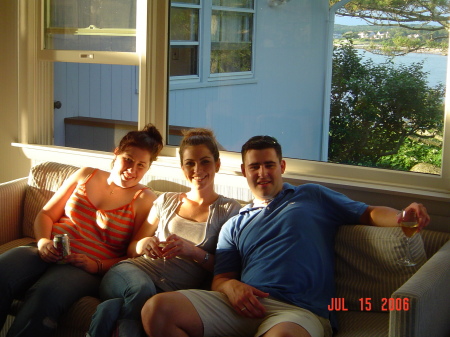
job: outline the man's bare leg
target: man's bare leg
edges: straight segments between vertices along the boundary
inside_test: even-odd
[[[264,334],[263,337],[311,337],[311,336],[306,329],[305,329],[301,326],[295,323],[289,322],[284,322],[275,325]]]
[[[203,323],[195,308],[189,300],[183,294],[175,292],[167,292],[158,294],[149,299],[144,305],[141,313],[143,326],[148,336],[153,337],[187,337],[203,337]]]

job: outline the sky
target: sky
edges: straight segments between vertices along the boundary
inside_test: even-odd
[[[368,25],[366,24],[368,23],[361,19],[349,17],[345,17],[336,15],[335,18],[335,24],[346,25]]]

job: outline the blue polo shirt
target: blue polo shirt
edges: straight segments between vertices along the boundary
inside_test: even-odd
[[[215,267],[214,274],[237,272],[241,274],[241,281],[270,294],[270,296],[306,309],[331,320],[333,327],[336,327],[335,319],[327,308],[331,298],[335,297],[334,266],[334,237],[339,226],[345,224],[358,224],[360,217],[368,207],[365,203],[354,201],[342,194],[317,184],[307,184],[296,187],[284,182],[282,190],[266,208],[254,208],[252,203],[241,209],[240,213],[225,223],[220,233],[215,258]]]

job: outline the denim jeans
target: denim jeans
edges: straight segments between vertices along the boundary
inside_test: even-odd
[[[119,337],[134,337],[145,336],[141,321],[141,309],[147,300],[158,292],[150,276],[138,267],[130,263],[119,263],[110,269],[104,276],[100,286],[100,297],[103,301],[98,307],[92,319],[88,335],[92,337],[111,337],[115,327]]]
[[[16,316],[14,321],[8,332],[7,337],[23,337],[28,336],[32,337],[49,336],[56,330],[58,319],[75,301],[86,295],[96,295],[100,282],[100,278],[72,265],[54,264],[45,263],[39,256],[37,248],[24,246],[12,249],[0,255],[0,323],[2,327],[14,298],[22,297],[24,302]]]

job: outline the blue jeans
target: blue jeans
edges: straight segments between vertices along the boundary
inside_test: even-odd
[[[104,276],[100,286],[100,298],[104,301],[98,307],[92,319],[88,334],[92,337],[110,337],[116,327],[119,337],[132,337],[146,336],[141,323],[141,310],[146,301],[158,292],[150,276],[138,267],[130,263],[119,263],[110,269]]]
[[[24,246],[12,249],[0,255],[0,326],[3,326],[13,299],[23,297],[24,302],[16,316],[14,321],[8,332],[7,337],[23,337],[27,336],[40,337],[48,337],[56,330],[58,319],[75,301],[84,296],[96,294],[100,283],[100,278],[71,265],[48,264],[39,257],[37,248]]]

